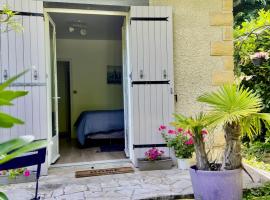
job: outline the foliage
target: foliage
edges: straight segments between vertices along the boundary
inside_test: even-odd
[[[10,10],[8,6],[7,5],[3,5],[3,7],[1,11],[0,12],[0,24],[2,24],[1,29],[2,32],[6,32],[10,30],[14,30],[18,32],[22,31],[23,29],[22,25],[17,21],[15,17],[16,13]]]
[[[0,171],[0,176],[2,175],[7,176],[7,174],[9,178],[13,179],[17,177],[18,176],[22,175],[26,177],[30,176],[31,175],[31,171],[26,168],[19,168],[17,169],[13,169]]]
[[[204,142],[205,140],[203,132],[204,132],[205,128],[207,128],[209,124],[206,120],[206,118],[205,114],[201,113],[200,114],[194,117],[187,117],[181,114],[175,115],[176,120],[172,123],[177,129],[182,128],[187,132],[188,132],[193,135],[192,136],[194,144],[195,151],[196,157],[196,161],[197,161],[196,165],[199,170],[210,170],[210,166],[209,162],[205,148],[205,144]]]
[[[146,159],[151,161],[160,160],[161,158],[164,153],[164,151],[162,150],[158,150],[160,149],[154,147],[145,152]]]
[[[257,160],[254,156],[253,158],[247,159],[244,158],[244,162],[258,169],[259,169],[270,172],[270,164],[266,163],[262,161],[257,161]]]
[[[252,19],[257,17],[258,10],[263,9],[268,10],[270,7],[270,0],[241,0],[243,1],[238,0],[234,0],[234,7],[233,11],[234,15],[234,25],[237,26],[241,25],[242,22],[251,20]]]
[[[268,142],[263,143],[258,141],[255,142],[250,144],[251,143],[247,143],[243,145],[242,149],[242,154],[244,158],[244,161],[254,167],[260,169],[270,172],[270,164],[268,163],[266,163],[266,159],[270,153],[270,143]]]
[[[249,190],[244,191],[243,200],[269,200],[270,198],[270,183],[267,183],[262,186],[257,188],[247,189]]]
[[[200,102],[206,103],[210,106],[211,110],[205,119],[213,126],[231,124],[235,122],[240,125],[241,129],[241,133],[246,135],[251,138],[256,134],[260,133],[261,129],[261,120],[268,126],[270,125],[270,114],[266,113],[259,113],[262,109],[262,102],[259,96],[251,90],[245,88],[234,84],[227,84],[222,86],[216,91],[210,93],[206,93],[198,98],[199,103]]]
[[[243,155],[246,159],[250,160],[255,158],[257,162],[258,161],[263,161],[266,155],[266,154],[270,153],[270,143],[268,142],[264,143],[257,141],[251,144],[249,143],[244,144],[242,150],[243,148]]]
[[[189,131],[184,131],[184,129],[180,128],[177,129],[177,131],[173,130],[167,130],[166,126],[160,126],[159,130],[160,130],[162,136],[167,144],[167,145],[169,148],[173,148],[176,156],[178,158],[191,158],[194,151],[194,143],[192,133]]]
[[[185,128],[190,129],[198,136],[202,135],[199,133],[206,127],[211,127],[213,128],[222,125],[225,131],[226,143],[225,153],[222,168],[226,170],[236,168],[241,165],[241,156],[238,155],[239,148],[238,147],[240,143],[239,138],[239,134],[245,134],[252,138],[254,134],[258,134],[261,129],[261,120],[265,123],[266,127],[269,127],[270,119],[270,114],[264,113],[259,113],[262,109],[262,102],[259,96],[251,90],[245,88],[241,86],[233,84],[227,84],[222,86],[216,91],[215,91],[201,95],[197,100],[203,103],[207,103],[211,110],[205,115],[201,114],[195,121],[193,118],[187,118],[180,116],[178,125],[180,125]],[[202,136],[200,141],[195,142],[195,149],[199,144],[203,143]],[[201,154],[205,154],[205,148],[199,149]],[[195,155],[198,155],[197,151]],[[197,162],[198,164],[198,157]]]
[[[254,91],[261,97],[263,106],[261,112],[269,113],[270,111],[270,60],[264,60],[261,65],[255,66],[252,62],[250,55],[256,54],[256,52],[270,52],[270,11],[260,10],[258,13],[258,17],[251,20],[243,23],[235,28],[234,35],[236,39],[235,42],[235,72],[242,80],[241,84],[246,88],[250,88]],[[270,135],[263,126],[263,128],[260,135],[255,138],[257,140],[265,141],[265,134]]]
[[[8,197],[2,192],[0,192],[0,200],[8,200]]]
[[[7,87],[18,78],[24,74],[25,72],[22,73],[10,79],[4,83],[0,85],[0,106],[13,106],[12,101],[15,99],[26,95],[29,92],[23,91],[18,91],[6,90]],[[0,127],[5,128],[10,128],[12,127],[16,124],[23,124],[23,122],[19,119],[13,117],[9,115],[2,112],[0,112]]]

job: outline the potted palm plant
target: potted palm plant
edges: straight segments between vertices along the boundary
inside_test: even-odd
[[[246,135],[250,137],[260,132],[261,128],[261,123],[265,123],[269,128],[270,114],[264,113],[259,113],[262,109],[262,102],[259,96],[251,90],[233,84],[231,85],[223,85],[219,90],[213,92],[204,94],[198,98],[199,102],[207,103],[210,108],[209,112],[206,114],[201,114],[194,118],[178,115],[174,124],[176,126],[183,127],[189,130],[193,133],[194,142],[196,157],[196,166],[190,167],[190,172],[194,193],[196,199],[203,199],[212,200],[216,199],[223,200],[238,200],[242,199],[242,179],[241,170],[242,166],[241,149],[241,135]],[[207,156],[201,132],[205,127],[216,127],[221,125],[223,126],[226,141],[224,154],[222,163],[210,163]]]
[[[160,126],[159,130],[167,145],[167,147],[171,148],[174,150],[176,158],[177,158],[177,165],[179,169],[184,170],[188,170],[190,166],[190,160],[194,151],[194,145],[193,138],[190,131],[186,131],[185,132],[183,128],[179,128],[176,130],[170,130],[172,129],[167,130],[167,127],[162,125],[163,126]]]

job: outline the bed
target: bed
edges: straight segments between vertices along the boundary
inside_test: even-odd
[[[77,138],[80,144],[84,145],[87,138],[94,139],[105,139],[124,138],[124,114],[123,110],[104,110],[100,111],[85,111],[81,113],[74,125],[76,130]]]

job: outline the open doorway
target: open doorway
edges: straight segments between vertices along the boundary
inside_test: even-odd
[[[58,96],[61,98],[58,100],[59,104],[58,108],[59,122],[59,136],[60,138],[64,138],[71,139],[71,114],[70,93],[70,61],[58,60],[57,63],[57,76]]]
[[[55,164],[61,164],[119,159],[126,159],[125,150],[124,105],[123,89],[122,36],[122,28],[124,21],[124,17],[120,16],[60,13],[49,13],[55,24],[56,28],[57,82],[58,94],[58,113],[59,147],[60,157]]]

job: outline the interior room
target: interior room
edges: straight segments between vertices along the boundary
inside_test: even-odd
[[[59,147],[60,153],[60,157],[55,164],[60,164],[120,159],[125,159],[124,117],[122,73],[122,28],[124,21],[124,17],[119,16],[71,14],[63,13],[49,13],[56,26],[57,77],[57,84],[59,101],[58,106]]]

